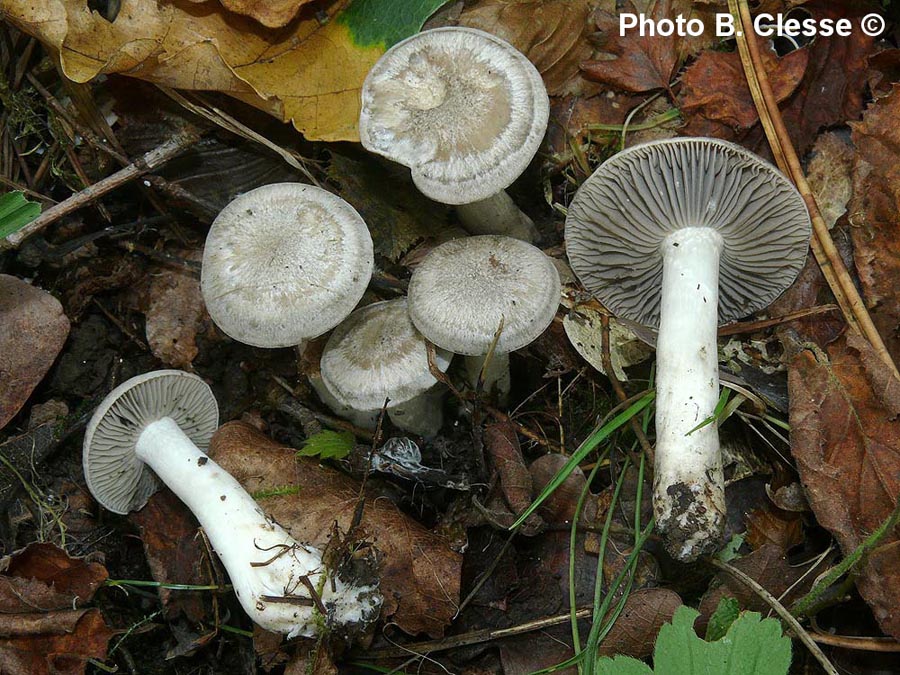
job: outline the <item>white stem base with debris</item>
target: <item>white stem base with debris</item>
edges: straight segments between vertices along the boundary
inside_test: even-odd
[[[537,236],[537,230],[532,220],[518,208],[506,191],[502,191],[483,200],[467,204],[457,205],[457,213],[462,225],[472,235],[492,234],[504,235],[532,243]]]
[[[721,236],[713,230],[699,227],[681,229],[669,235],[662,243],[663,275],[659,330],[657,344],[656,401],[656,446],[653,503],[657,526],[663,534],[669,551],[678,560],[689,561],[717,549],[722,540],[725,517],[724,480],[716,421],[697,427],[713,416],[719,397],[717,349],[719,259],[723,244]]]
[[[234,478],[200,450],[170,417],[148,424],[138,439],[135,452],[190,509],[202,526],[210,543],[227,571],[241,605],[254,622],[267,630],[294,636],[315,636],[322,632],[322,625],[340,625],[369,620],[376,617],[382,600],[374,587],[351,587],[336,578],[326,578],[320,550],[297,542],[279,525],[272,520]],[[311,588],[327,609],[326,617],[318,613]]]

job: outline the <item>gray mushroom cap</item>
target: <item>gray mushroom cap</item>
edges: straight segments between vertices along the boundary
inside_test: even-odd
[[[662,267],[661,243],[668,234],[684,227],[709,227],[718,231],[725,241],[719,268],[719,323],[726,323],[767,307],[795,280],[805,262],[812,225],[803,198],[779,170],[736,144],[709,138],[677,138],[637,145],[615,155],[599,167],[579,189],[570,206],[566,221],[566,249],[571,266],[585,287],[617,316],[655,327],[659,322]]]
[[[88,488],[100,505],[115,513],[125,514],[141,508],[162,484],[153,472],[134,452],[137,441],[146,425],[169,416],[198,447],[205,450],[218,424],[218,405],[209,387],[199,376],[176,370],[160,370],[136,376],[117,387],[101,402],[88,424],[83,443],[83,469]]]
[[[374,261],[372,240],[365,222],[346,201],[318,187],[296,183],[270,184],[250,191],[229,203],[216,218],[207,237],[202,263],[201,288],[206,305],[214,322],[233,339],[254,346],[271,348],[292,346],[327,332],[351,312],[363,295],[371,277]]]
[[[320,364],[320,372],[323,384],[341,405],[346,405],[356,410],[380,410],[386,397],[392,406],[399,405],[423,393],[437,383],[428,366],[426,340],[415,328],[409,317],[406,298],[372,304],[356,310],[333,331],[324,348]],[[437,348],[434,362],[443,373],[449,366],[452,354]]]
[[[421,32],[391,47],[370,71],[363,85],[359,132],[363,147],[410,168],[415,185],[427,196],[445,204],[466,204],[483,200],[505,189],[524,171],[538,149],[545,132],[549,116],[549,100],[541,76],[529,60],[508,43],[488,33],[471,28],[447,27]]]
[[[522,348],[537,338],[547,327],[554,317],[560,300],[561,286],[558,272],[551,259],[536,247],[517,239],[494,235],[483,235],[448,241],[432,250],[413,273],[408,290],[410,317],[421,333],[436,345],[455,353],[473,356],[487,354],[502,317],[503,327],[495,350],[503,353]]]

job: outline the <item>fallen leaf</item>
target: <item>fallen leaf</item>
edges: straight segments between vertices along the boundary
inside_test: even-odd
[[[149,286],[149,304],[146,311],[146,337],[152,353],[166,365],[176,368],[189,369],[198,352],[196,337],[208,320],[197,276],[183,270],[166,267],[151,276]],[[202,255],[199,251],[180,254],[186,259],[199,261]]]
[[[537,512],[548,522],[554,524],[570,522],[575,516],[576,507],[586,483],[586,478],[581,468],[576,466],[561,484],[542,502]],[[568,457],[558,453],[548,453],[541,456],[530,464],[528,469],[531,475],[535,498],[546,487],[568,461]],[[594,503],[590,498],[585,502]]]
[[[267,27],[274,28],[283,27],[295,17],[302,6],[315,0],[267,0],[263,2],[258,2],[254,0],[219,0],[223,7],[232,12],[250,17]],[[194,2],[207,2],[210,0],[190,0]]]
[[[850,220],[855,262],[866,305],[878,330],[895,362],[900,361],[900,232],[900,221],[897,216],[900,211],[900,130],[896,124],[900,113],[900,86],[895,85],[891,94],[878,100],[866,112],[861,122],[852,124],[852,138],[856,148],[853,176],[853,196],[850,209],[852,215]]]
[[[596,12],[594,18],[598,31],[593,40],[599,50],[612,58],[588,61],[581,65],[586,78],[630,92],[642,92],[657,89],[669,90],[669,85],[677,65],[680,48],[680,38],[675,30],[668,36],[658,35],[651,37],[642,36],[637,28],[620,33],[620,17],[602,9]],[[672,0],[657,0],[647,17],[655,22],[672,17]],[[635,13],[634,5],[629,1],[621,11]]]
[[[793,546],[802,542],[803,538],[802,522],[800,518],[786,513],[777,513],[774,509],[768,508],[755,509],[747,515],[746,521],[747,527],[746,542],[754,550],[768,544],[774,545],[785,552]]]
[[[579,354],[593,367],[601,373],[606,374],[603,359],[603,335],[600,312],[588,307],[580,307],[575,311],[566,314],[563,319],[563,325],[568,339]],[[611,317],[609,324],[609,354],[615,377],[621,382],[629,381],[624,369],[643,362],[650,358],[654,352],[652,348],[637,337],[627,325]]]
[[[600,646],[598,653],[602,655],[624,654],[637,658],[644,658],[652,654],[656,639],[662,626],[670,622],[677,608],[682,605],[681,599],[675,591],[659,588],[644,588],[631,592],[618,619]]]
[[[783,552],[777,545],[765,544],[758,549],[738,559],[733,560],[730,564],[746,574],[785,604],[789,604],[791,600],[800,596],[807,587],[795,586],[788,596],[781,597],[802,575],[807,568],[790,566]],[[702,597],[699,608],[701,615],[697,623],[697,631],[701,634],[705,633],[708,621],[715,611],[723,597],[735,597],[743,609],[765,612],[770,609],[768,604],[742,582],[724,572],[720,572],[714,579],[706,593]]]
[[[510,422],[494,422],[486,425],[484,431],[484,441],[485,453],[490,459],[490,465],[499,477],[499,484],[505,503],[509,510],[511,516],[517,516],[529,507],[535,495],[533,488],[531,475],[525,464],[515,427]],[[533,513],[525,521],[522,526],[523,534],[530,536],[539,532],[545,526],[541,517]]]
[[[833,131],[829,131],[821,135],[816,141],[806,174],[806,178],[826,225],[831,229],[841,216],[847,213],[847,207],[852,191],[851,169],[853,165],[853,148],[846,136]]]
[[[69,333],[69,321],[63,312],[61,304],[50,294],[12,276],[0,274],[0,430],[4,427],[17,413],[43,378],[57,357]]]
[[[710,135],[727,137],[730,133],[739,134],[745,132],[758,122],[759,117],[745,77],[738,52],[709,51],[704,52],[685,71],[682,77],[682,87],[678,95],[679,106],[686,122],[683,132],[689,135]],[[779,59],[766,40],[758,38],[760,52],[776,101],[782,102],[792,94],[801,82],[808,63],[809,52],[804,49],[794,51]]]
[[[830,344],[826,352],[814,347],[802,348],[789,363],[791,445],[799,474],[818,522],[836,537],[845,555],[850,554],[895,508],[900,490],[900,383],[884,365],[862,337],[851,335]],[[900,583],[885,583],[886,579],[900,577],[900,557],[896,553],[899,532],[888,534],[871,556],[858,570],[857,586],[884,632],[900,638]]]
[[[121,73],[173,88],[220,91],[265,110],[294,126],[311,140],[358,140],[359,92],[367,72],[388,47],[419,30],[426,18],[447,0],[354,0],[333,0],[310,11],[304,11],[283,30],[271,31],[250,19],[225,12],[208,3],[198,4],[185,0],[164,3],[124,0],[113,23],[79,0],[0,0],[0,13],[18,28],[40,39],[58,57],[63,74],[81,84],[102,74]]]
[[[878,98],[890,94],[895,83],[900,81],[900,49],[891,48],[872,54],[867,60],[869,68],[867,75],[868,86],[874,98]]]
[[[161,491],[153,496],[144,508],[129,515],[129,519],[138,526],[149,568],[154,580],[164,584],[207,585],[214,582],[209,576],[209,562],[197,522],[184,504],[170,491]],[[159,596],[169,618],[174,618],[181,611],[194,623],[199,623],[211,616],[205,601],[207,594],[174,591],[160,587]]]
[[[483,30],[504,39],[529,58],[541,74],[549,95],[558,96],[596,93],[595,88],[583,80],[579,67],[582,62],[589,59],[593,50],[586,37],[590,27],[588,19],[597,0],[482,0],[465,8],[459,19],[459,25]]]
[[[71,557],[53,544],[36,543],[0,560],[0,673],[14,673],[72,675],[83,673],[88,659],[105,659],[107,644],[112,635],[98,610],[79,608],[91,600],[95,592],[108,576],[102,565]]]
[[[324,548],[330,538],[334,522],[345,532],[353,519],[359,492],[359,485],[344,474],[304,458],[295,458],[296,450],[278,445],[247,424],[232,422],[221,427],[211,439],[209,454],[238,480],[252,494],[289,485],[300,489],[296,493],[271,496],[260,500],[260,505],[298,540]],[[455,614],[459,599],[461,557],[450,549],[444,539],[432,533],[405,515],[390,501],[372,494],[366,502],[362,526],[368,538],[384,557],[380,587],[384,596],[383,617],[391,617],[394,624],[409,634],[424,632],[439,637]]]

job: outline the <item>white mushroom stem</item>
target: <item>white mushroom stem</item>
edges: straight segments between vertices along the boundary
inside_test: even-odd
[[[486,355],[474,356],[465,356],[464,363],[467,381],[474,391],[483,368],[484,369],[483,390],[489,396],[495,396],[501,406],[506,406],[511,388],[511,376],[509,366],[509,354],[505,352],[499,352],[495,351],[492,355],[490,361],[485,369]]]
[[[717,355],[718,283],[719,259],[723,246],[722,237],[710,228],[695,227],[677,230],[662,242],[663,270],[660,323],[657,344],[656,447],[653,504],[658,526],[665,536],[670,553],[678,559],[687,561],[716,549],[722,537],[725,511],[723,471],[716,422],[695,428],[713,416],[719,396]]]
[[[321,553],[318,549],[298,543],[280,526],[271,519],[233,477],[203,453],[170,417],[148,424],[136,443],[136,453],[190,509],[203,527],[208,540],[226,569],[241,605],[254,622],[268,630],[294,636],[314,636],[321,630],[316,620],[329,625],[341,625],[370,618],[378,610],[380,600],[372,587],[349,587],[336,578],[327,584]],[[327,611],[327,617],[318,612],[311,588]]]
[[[505,235],[531,243],[537,237],[537,230],[532,220],[518,208],[506,191],[503,190],[483,200],[457,206],[457,213],[461,223],[466,230],[473,235],[490,234]]]
[[[388,408],[387,412],[392,422],[400,429],[429,438],[436,436],[443,424],[443,397],[445,390],[444,385],[436,384],[425,392],[403,403]]]

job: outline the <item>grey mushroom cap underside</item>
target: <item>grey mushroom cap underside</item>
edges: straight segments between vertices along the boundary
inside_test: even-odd
[[[340,404],[349,406],[356,410],[379,410],[388,397],[392,406],[401,404],[423,393],[438,382],[428,368],[427,345],[425,339],[415,328],[409,317],[406,298],[372,304],[356,310],[332,332],[323,351],[320,364],[320,371],[323,383]],[[449,366],[452,354],[436,348],[435,363],[443,373]]]
[[[141,508],[162,484],[157,477],[135,454],[135,447],[139,436],[147,424],[169,416],[198,447],[204,450],[218,425],[218,406],[209,386],[197,376],[176,370],[161,370],[134,377],[113,390],[100,404],[88,424],[83,444],[83,470],[89,490],[101,505],[114,513],[125,514]]]
[[[528,345],[545,330],[555,315],[560,299],[561,285],[558,272],[551,259],[537,248],[525,242],[505,236],[485,235],[449,241],[435,248],[422,262],[413,274],[408,291],[410,316],[419,331],[438,346],[458,354],[469,355],[486,354],[502,319],[504,324],[495,349],[500,352],[510,352]]]
[[[353,207],[335,195],[314,186],[292,183],[282,183],[264,186],[243,194],[225,207],[211,227],[204,250],[201,284],[204,299],[213,321],[232,338],[248,345],[271,348],[292,346],[327,332],[351,312],[363,295],[370,279],[374,263],[373,244],[366,224]]]
[[[485,199],[508,187],[526,169],[543,139],[549,116],[549,99],[540,74],[530,61],[510,44],[486,32],[463,27],[447,27],[422,32],[395,45],[382,56],[369,73],[363,85],[359,130],[363,147],[410,168],[414,182],[425,195],[445,204],[467,204]]]
[[[800,194],[776,168],[737,145],[715,139],[680,138],[638,145],[617,154],[598,168],[581,187],[570,205],[566,223],[566,247],[570,264],[585,287],[616,315],[653,327],[658,326],[662,267],[661,243],[668,234],[682,228],[704,226],[716,229],[725,241],[719,269],[719,323],[727,323],[766,307],[792,283],[805,263],[811,229],[808,211]]]

